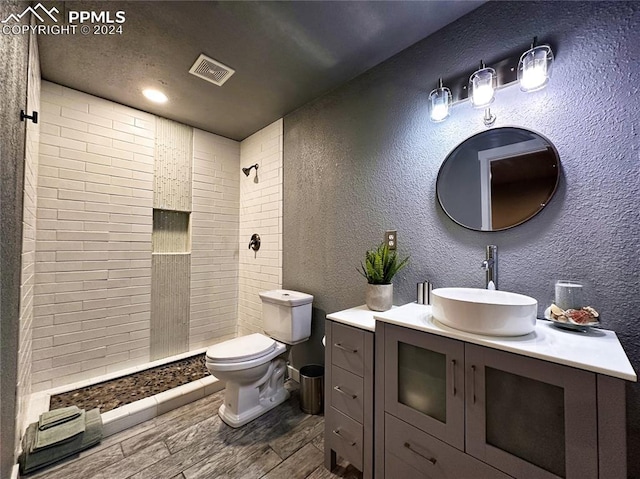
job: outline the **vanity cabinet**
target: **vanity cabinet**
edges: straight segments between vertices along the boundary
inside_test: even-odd
[[[331,470],[336,466],[337,455],[344,458],[356,468],[363,472],[363,478],[373,478],[373,397],[374,333],[329,320],[325,321],[325,432],[324,437],[325,459],[325,467]]]
[[[463,377],[464,343],[454,340],[421,333],[405,328],[386,326],[384,345],[385,349],[384,378],[385,383],[384,396],[385,411],[402,420],[419,428],[459,449],[464,450],[464,381]]]
[[[624,409],[624,381],[579,369],[378,321],[376,328],[376,479],[406,477],[432,478],[443,477],[529,478],[534,479],[569,478],[621,478],[626,476],[626,452]]]
[[[466,411],[466,452],[516,477],[543,479],[561,477],[598,478],[596,374],[560,365],[474,345],[468,343],[465,347]]]

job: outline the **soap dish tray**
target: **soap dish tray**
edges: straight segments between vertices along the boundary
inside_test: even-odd
[[[558,328],[572,331],[583,332],[588,332],[591,328],[599,326],[599,321],[585,324],[577,324],[569,322],[565,322],[559,321],[551,317],[551,307],[548,307],[544,312],[544,318],[552,322],[554,326],[558,327]]]

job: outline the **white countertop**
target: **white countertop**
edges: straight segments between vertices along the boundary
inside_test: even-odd
[[[367,305],[361,305],[356,307],[341,311],[329,314],[326,317],[331,320],[345,324],[357,328],[374,332],[375,330],[375,323],[374,314],[381,314],[367,308]]]
[[[553,326],[550,321],[538,320],[534,332],[523,336],[509,337],[484,336],[447,327],[432,318],[430,306],[410,303],[385,312],[373,312],[362,306],[332,314],[326,317],[348,324],[344,319],[357,319],[369,325],[369,320],[364,321],[366,316],[372,315],[376,320],[500,350],[540,359],[622,379],[637,382],[637,377],[614,331],[600,329],[593,329],[586,333],[563,330]],[[361,328],[375,331],[375,323],[369,327]],[[361,327],[356,324],[350,323],[356,327]]]

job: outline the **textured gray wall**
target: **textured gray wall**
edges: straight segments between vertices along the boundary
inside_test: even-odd
[[[617,332],[636,370],[640,371],[640,344],[637,324],[640,319],[640,163],[638,139],[638,82],[640,74],[640,2],[491,2],[331,93],[285,117],[284,128],[284,191],[283,286],[314,294],[315,322],[320,322],[323,314],[364,303],[364,281],[355,271],[366,249],[381,241],[385,229],[398,228],[400,252],[411,254],[411,263],[395,281],[395,305],[415,300],[415,283],[428,278],[437,286],[483,287],[484,274],[480,267],[486,244],[499,245],[501,289],[528,294],[539,300],[540,312],[552,300],[554,279],[575,278],[591,283],[589,302],[601,312],[604,326]],[[521,93],[516,85],[499,91],[492,111],[498,116],[495,126],[517,126],[535,130],[554,142],[564,168],[558,191],[548,206],[532,220],[516,228],[498,233],[473,232],[458,226],[445,216],[435,199],[435,183],[440,164],[457,143],[484,129],[481,111],[473,110],[468,103],[456,105],[448,121],[435,125],[428,120],[427,97],[439,76],[450,77],[471,69],[482,59],[489,63],[527,48],[533,36],[552,44],[556,53],[554,76],[548,88],[533,94]],[[640,387],[628,386],[629,473],[640,478]],[[322,360],[316,340],[297,361]]]
[[[17,370],[19,335],[19,318],[21,270],[24,160],[26,124],[19,120],[20,109],[26,110],[26,95],[29,36],[13,35],[0,35],[0,119],[1,130],[0,147],[0,244],[0,372],[0,456],[0,477],[9,478],[14,459]],[[29,3],[8,1],[0,3],[0,18],[4,19],[12,13],[20,13]],[[25,16],[22,23],[27,24],[29,19]]]

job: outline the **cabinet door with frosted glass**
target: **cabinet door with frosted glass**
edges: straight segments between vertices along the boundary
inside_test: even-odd
[[[464,369],[463,365],[464,353],[464,346],[463,342],[385,324],[385,410],[395,416],[452,445],[460,450],[464,449]]]
[[[597,453],[596,374],[566,366],[468,344],[465,348],[466,386],[466,452],[512,476],[525,479],[576,478],[582,479],[596,478],[598,474]]]

